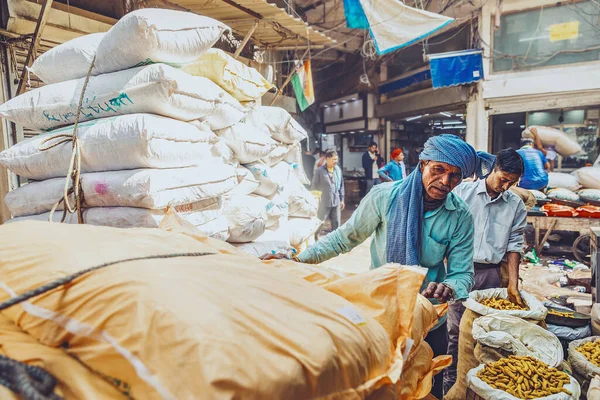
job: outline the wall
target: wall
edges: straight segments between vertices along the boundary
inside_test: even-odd
[[[600,104],[600,62],[593,62],[535,69],[530,71],[491,73],[492,59],[492,50],[489,46],[493,43],[494,29],[493,25],[496,12],[496,2],[488,1],[482,7],[479,20],[479,31],[483,42],[484,56],[484,82],[480,83],[471,95],[467,109],[467,141],[479,150],[491,150],[491,136],[489,120],[490,115],[582,106]],[[556,5],[556,1],[542,0],[503,0],[502,13],[522,11],[539,7]]]
[[[351,171],[357,169],[362,169],[362,158],[363,152],[352,152],[349,150],[347,137],[344,137],[343,140],[343,169],[346,171]]]

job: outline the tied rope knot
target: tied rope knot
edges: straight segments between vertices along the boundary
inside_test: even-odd
[[[47,151],[60,145],[67,143],[72,142],[72,152],[68,170],[66,176],[62,199],[58,200],[52,208],[49,215],[49,221],[53,223],[53,217],[56,210],[64,203],[63,214],[60,223],[64,222],[68,213],[72,214],[77,213],[78,217],[78,224],[84,224],[83,211],[84,194],[81,184],[81,148],[78,139],[78,126],[81,114],[85,92],[89,82],[96,59],[96,54],[91,63],[83,85],[79,101],[74,125],[72,134],[57,134],[47,138],[42,142],[39,148],[40,151]],[[72,194],[74,198],[74,204],[71,203],[70,197]]]
[[[14,393],[24,400],[60,400],[63,398],[53,393],[57,383],[56,378],[44,369],[26,364],[0,355],[0,384],[6,387]]]

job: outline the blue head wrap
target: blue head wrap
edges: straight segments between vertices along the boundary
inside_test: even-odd
[[[387,229],[387,262],[399,263],[405,265],[419,265],[420,238],[423,215],[423,191],[422,174],[418,165],[415,170],[404,180],[399,189],[396,206],[392,204],[389,213]],[[473,147],[456,136],[445,134],[428,139],[424,146],[424,149],[420,155],[420,160],[428,160],[446,163],[461,169],[462,179],[476,175],[480,178],[484,178],[492,171],[496,156],[483,152],[476,152]]]

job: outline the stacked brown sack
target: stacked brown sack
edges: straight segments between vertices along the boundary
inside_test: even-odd
[[[281,264],[279,270],[272,265],[242,256],[228,244],[205,237],[142,229],[123,230],[99,227],[27,222],[0,227],[0,277],[0,301],[77,271],[107,262],[138,257],[183,253],[211,253],[205,256],[144,260],[116,264],[82,276],[73,283],[3,311],[4,315],[45,346],[54,347],[67,345],[68,352],[98,374],[119,380],[129,387],[131,397],[140,398],[229,398],[234,394],[241,398],[366,398],[388,387],[392,393],[402,389],[398,384],[405,371],[402,353],[413,328],[413,315],[424,274],[411,268],[383,268],[369,272],[362,280],[357,276],[337,280],[331,275],[328,291],[297,277],[303,268],[291,262]],[[432,355],[428,354],[421,368],[425,375],[431,373]],[[420,376],[412,379],[421,387],[428,386]],[[37,244],[33,252],[29,246],[32,241]],[[414,349],[410,354],[418,359]]]
[[[445,400],[464,400],[467,396],[467,384],[466,377],[468,372],[480,364],[475,355],[475,341],[472,334],[473,322],[476,318],[486,315],[495,314],[514,316],[522,318],[534,323],[543,324],[547,311],[541,302],[534,297],[521,290],[521,295],[529,309],[524,311],[502,311],[493,309],[485,306],[478,302],[484,299],[495,297],[508,298],[507,289],[488,289],[486,290],[474,291],[469,294],[469,298],[464,303],[466,309],[461,320],[459,338],[459,352],[457,368],[457,381],[446,395]]]
[[[14,360],[45,369],[57,379],[56,394],[66,399],[83,399],[108,400],[127,399],[115,387],[91,371],[60,348],[52,348],[45,346],[24,332],[11,321],[0,314],[0,354]],[[0,385],[0,398],[4,400],[19,398],[4,387]]]

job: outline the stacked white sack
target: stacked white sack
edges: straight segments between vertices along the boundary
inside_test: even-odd
[[[54,84],[16,98],[0,107],[0,115],[33,129],[47,130],[73,123],[76,117],[77,99],[95,54],[97,60],[87,87],[81,122],[78,135],[83,157],[82,182],[87,209],[85,213],[86,223],[125,227],[158,226],[167,206],[172,206],[205,233],[238,243],[256,241],[264,244],[261,248],[305,244],[318,227],[316,200],[303,185],[309,183],[303,170],[300,142],[307,137],[306,131],[285,110],[275,107],[251,107],[249,113],[239,102],[257,102],[272,86],[255,70],[219,50],[210,48],[228,28],[219,22],[198,15],[168,10],[143,9],[128,14],[106,33],[89,35],[58,46],[37,59],[31,70],[47,83]],[[16,217],[34,214],[36,219],[47,218],[47,213],[62,190],[62,179],[50,179],[64,176],[71,154],[71,144],[65,143],[45,152],[39,150],[46,138],[71,131],[69,126],[19,144],[0,156],[0,163],[26,178],[49,180],[30,184],[10,194],[5,201]],[[294,233],[289,230],[290,224],[298,227]],[[132,127],[134,117],[140,126]],[[73,215],[66,222],[77,222]]]
[[[62,196],[64,182],[71,156],[71,143],[62,136],[71,134],[77,111],[79,98],[94,55],[95,66],[86,88],[78,132],[78,138],[82,156],[81,177],[87,223],[123,227],[157,227],[168,207],[174,207],[191,223],[207,234],[226,240],[229,236],[227,222],[222,213],[222,196],[233,191],[249,193],[257,187],[248,171],[234,168],[233,153],[211,130],[229,128],[243,119],[245,109],[238,101],[208,78],[189,74],[175,68],[198,60],[230,28],[217,21],[193,14],[169,10],[145,9],[130,13],[104,34],[89,35],[58,46],[37,59],[31,70],[50,85],[21,95],[0,106],[0,116],[34,130],[55,130],[18,144],[0,155],[0,163],[23,177],[36,180],[8,194],[6,203],[15,218],[47,219],[49,211]],[[74,215],[68,215],[66,222],[77,222]]]

